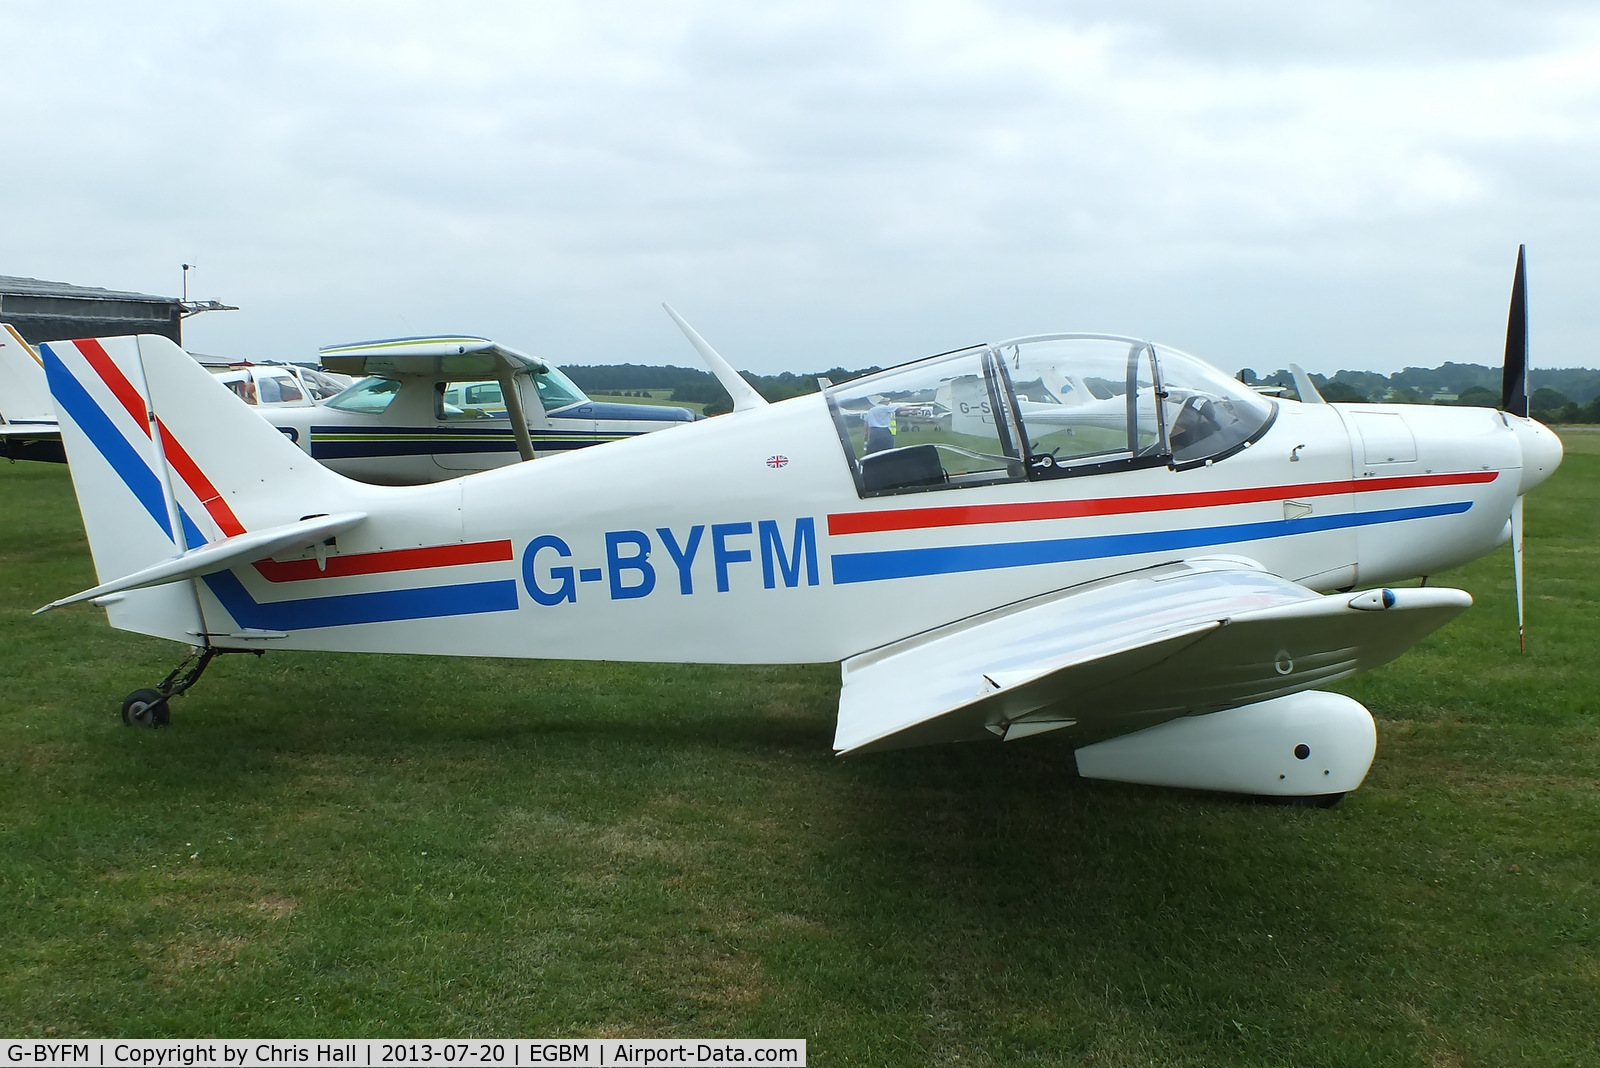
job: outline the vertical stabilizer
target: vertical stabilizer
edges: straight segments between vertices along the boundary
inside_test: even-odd
[[[55,414],[39,357],[10,324],[0,324],[0,421],[16,424],[54,424]]]
[[[99,581],[104,583],[180,555],[184,550],[179,514],[167,479],[135,337],[43,343],[38,350],[59,417],[62,439]],[[116,595],[101,601],[113,626],[193,643],[203,628],[195,591],[186,583]]]
[[[142,336],[44,343],[39,348],[100,584],[109,583],[224,538],[330,511],[348,482],[312,461],[167,338]],[[206,627],[195,583],[187,581],[111,595],[100,600],[115,627],[199,644],[215,629]]]

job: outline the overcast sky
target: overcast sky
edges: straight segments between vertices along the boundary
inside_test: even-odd
[[[1600,8],[1592,3],[1221,0],[1152,2],[682,3],[7,3],[0,7],[0,80],[10,161],[0,169],[0,273],[176,296],[188,261],[191,295],[241,306],[187,324],[190,348],[248,358],[307,358],[319,345],[432,332],[478,333],[563,363],[697,361],[659,304],[668,300],[737,366],[764,372],[892,363],[976,342],[1049,331],[1106,331],[1161,340],[1225,367],[1394,370],[1450,360],[1499,364],[1516,245],[1529,244],[1534,366],[1600,366]]]

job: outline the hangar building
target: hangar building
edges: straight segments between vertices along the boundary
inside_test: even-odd
[[[0,276],[0,322],[11,323],[29,344],[86,337],[120,336],[145,333],[162,335],[181,345],[181,322],[188,308],[180,299],[12,276]]]

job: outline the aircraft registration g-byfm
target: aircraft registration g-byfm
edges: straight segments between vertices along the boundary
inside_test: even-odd
[[[842,662],[838,752],[1067,732],[1085,777],[1271,795],[1333,798],[1361,783],[1375,753],[1374,721],[1358,702],[1313,688],[1388,661],[1471,604],[1466,592],[1431,587],[1350,591],[1457,566],[1503,543],[1520,498],[1560,463],[1560,441],[1523,415],[1483,409],[1301,403],[1262,397],[1194,357],[1140,339],[1056,334],[960,349],[769,406],[747,393],[731,414],[660,434],[419,487],[354,483],[312,461],[164,338],[123,338],[42,345],[100,585],[47,607],[92,600],[116,627],[194,645],[197,659],[124,702],[125,721],[157,725],[214,654],[235,650],[304,649],[673,662],[763,663]],[[880,408],[915,410],[905,423],[869,436],[868,413]]]

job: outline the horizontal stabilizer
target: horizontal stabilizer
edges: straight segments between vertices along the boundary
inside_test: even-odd
[[[1233,557],[1166,565],[1090,583],[962,620],[845,661],[835,748],[838,752],[869,751],[949,741],[1019,737],[1069,726],[1088,740],[1112,737],[1181,715],[1221,710],[1305,690],[1385,663],[1470,605],[1469,594],[1445,588],[1385,590],[1379,597],[1323,596]]]
[[[34,615],[65,605],[91,600],[112,594],[188,580],[227,570],[281,553],[307,549],[351,528],[367,518],[366,513],[354,512],[310,517],[277,527],[239,534],[187,552],[176,558],[148,567],[129,575],[53,602],[37,610]]]

